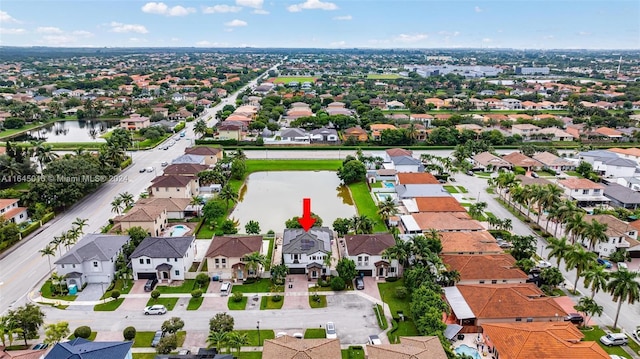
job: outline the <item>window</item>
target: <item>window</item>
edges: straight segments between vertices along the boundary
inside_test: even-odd
[[[389,273],[395,273],[396,269],[395,267],[391,267],[387,270],[389,270]]]
[[[72,268],[76,268],[76,265],[74,264],[72,264]]]
[[[600,194],[600,191],[602,190],[598,189],[594,189],[594,194]]]
[[[146,264],[151,264],[151,261],[148,257],[146,260]]]
[[[589,194],[589,190],[588,189],[584,189],[583,191],[582,189],[582,194],[587,195]]]
[[[65,268],[63,263],[61,266],[61,268]]]
[[[169,262],[170,260],[170,258],[166,258],[166,261]]]
[[[533,322],[533,318],[527,318],[526,322]]]
[[[96,268],[98,267],[98,262],[96,261],[93,262],[93,267]]]
[[[484,280],[480,280],[479,283],[479,284],[483,284],[486,282]]]
[[[217,257],[214,262],[216,263],[214,264],[219,264],[219,260]]]
[[[221,261],[222,264],[226,264],[226,259],[224,258],[222,258]]]
[[[144,259],[142,258],[139,259],[140,264],[144,264]]]
[[[517,322],[521,322],[522,320],[522,318],[516,318],[515,321]]]
[[[175,275],[178,276],[180,275],[180,271],[179,270],[175,270]]]
[[[493,280],[492,279],[491,284],[497,284],[497,280]]]
[[[178,260],[178,258],[174,258],[174,262],[177,262]]]

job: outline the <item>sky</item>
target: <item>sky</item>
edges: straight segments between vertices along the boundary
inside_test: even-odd
[[[640,49],[640,0],[487,0],[480,1],[436,0],[247,0],[206,1],[194,0],[170,1],[104,0],[2,0],[0,7],[0,46],[102,47],[248,47],[323,48],[505,48],[528,49]]]

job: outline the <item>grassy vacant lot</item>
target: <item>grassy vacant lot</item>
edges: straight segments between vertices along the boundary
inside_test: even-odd
[[[262,346],[265,339],[275,339],[275,334],[273,330],[269,330],[261,329],[260,332],[260,343],[258,343],[258,329],[254,330],[237,330],[237,332],[241,333],[246,333],[248,338],[247,346]]]
[[[261,278],[256,282],[248,284],[234,284],[232,287],[232,293],[265,293],[270,291],[272,284],[271,279]]]
[[[318,170],[337,171],[342,164],[342,160],[265,160],[246,160],[247,174],[262,171],[307,171]]]
[[[361,346],[355,347],[351,346],[353,347],[349,347],[349,349],[345,349],[341,350],[342,358],[343,359],[363,359],[365,358],[364,351]]]
[[[378,79],[382,80],[387,79],[395,79],[400,78],[400,75],[396,74],[367,74],[367,79]]]
[[[183,280],[183,283],[179,286],[157,286],[156,288],[159,292],[164,294],[169,293],[191,293],[195,289],[202,289],[203,292],[206,292],[209,282],[206,283],[204,287],[200,288],[196,285],[195,280],[191,279]]]
[[[99,304],[94,306],[94,311],[114,311],[123,303],[124,299],[125,298],[118,298],[117,300],[113,300],[105,303]]]
[[[326,296],[324,295],[319,295],[318,297],[318,301],[314,300],[313,297],[314,296],[309,296],[309,303],[311,308],[323,308],[327,306]]]
[[[305,330],[304,337],[306,339],[322,339],[326,338],[326,330],[323,328],[310,328]]]
[[[401,310],[407,318],[410,314],[409,303],[410,305],[410,299],[408,295],[405,299],[400,299],[395,296],[395,292],[396,288],[404,286],[404,281],[405,280],[401,279],[395,282],[388,282],[378,283],[378,286],[381,296],[386,304],[388,305],[390,310],[393,317],[398,317],[397,312]]]
[[[356,205],[359,215],[365,215],[374,221],[374,225],[373,232],[387,232],[386,226],[378,214],[378,209],[371,196],[367,184],[363,182],[357,182],[349,185],[352,197]]]
[[[204,297],[195,298],[191,297],[193,298],[190,298],[187,308],[187,310],[197,310],[202,305]]]
[[[604,345],[600,343],[599,338],[607,334],[604,331],[598,327],[593,327],[593,330],[581,330],[585,337],[582,341],[595,341],[599,345],[609,354],[613,354],[618,355],[624,358],[626,358],[628,354],[619,346],[615,346],[609,347]]]
[[[276,302],[273,301],[273,297],[271,296],[265,296],[261,298],[260,309],[261,310],[272,310],[281,309],[283,305],[285,298],[284,296],[281,296],[281,300]]]
[[[245,310],[247,303],[248,298],[247,296],[243,296],[241,301],[237,302],[232,299],[231,295],[228,300],[228,309],[231,310]]]
[[[74,295],[57,296],[54,296],[52,292],[51,291],[51,282],[52,281],[48,280],[42,286],[40,291],[43,298],[68,301],[76,301],[74,300],[78,297]]]
[[[150,298],[146,305],[149,306],[153,305],[160,304],[164,305],[167,309],[169,311],[173,310],[179,298],[175,297],[160,297],[156,300]]]
[[[278,78],[274,79],[273,83],[277,84],[280,83],[288,84],[291,82],[297,82],[301,83],[306,82],[315,82],[317,78],[318,77],[276,77]]]

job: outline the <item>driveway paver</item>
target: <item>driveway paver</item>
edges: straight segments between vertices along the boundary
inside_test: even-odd
[[[227,301],[228,303],[228,297],[205,297],[202,304],[198,310],[207,310],[224,311],[228,311]]]
[[[377,281],[375,277],[370,277],[366,276],[362,279],[364,279],[364,290],[360,290],[371,297],[381,301],[381,297],[377,283],[384,282],[384,279],[378,280]]]
[[[309,285],[315,285],[315,282],[308,281],[305,275],[288,275],[285,284],[285,297],[282,309],[308,309],[310,308],[308,300]]]

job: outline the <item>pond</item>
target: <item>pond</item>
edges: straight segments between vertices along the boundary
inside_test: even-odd
[[[332,228],[333,221],[337,218],[353,217],[357,212],[347,188],[342,185],[335,172],[329,171],[277,171],[273,172],[258,172],[250,174],[241,193],[242,198],[230,216],[240,221],[239,233],[244,233],[244,226],[250,220],[258,221],[263,234],[272,229],[276,232],[283,232],[285,221],[295,216],[302,216],[302,206],[303,198],[311,198],[311,211],[317,214],[323,221],[323,225]]]
[[[47,125],[39,129],[28,131],[26,135],[22,135],[14,139],[22,141],[36,140],[40,139],[49,142],[105,142],[105,139],[100,137],[104,133],[113,128],[119,126],[119,121],[78,120],[80,121],[58,121]]]

